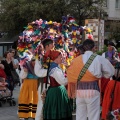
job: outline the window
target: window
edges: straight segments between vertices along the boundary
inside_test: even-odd
[[[3,56],[3,46],[0,46],[0,52],[1,50],[0,55],[2,58]]]
[[[116,0],[115,7],[116,8],[120,8],[120,0]]]

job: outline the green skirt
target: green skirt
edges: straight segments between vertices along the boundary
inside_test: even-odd
[[[63,86],[53,87],[49,87],[49,89],[48,89],[46,97],[43,111],[44,119],[45,120],[62,120],[67,119],[72,120],[72,107],[69,99],[67,93],[66,88],[62,85]]]

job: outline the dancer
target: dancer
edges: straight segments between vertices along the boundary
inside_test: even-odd
[[[34,57],[30,60],[32,61],[26,61],[26,64],[23,66],[19,76],[20,76],[21,79],[23,79],[22,88],[21,86],[18,102],[19,107],[18,110],[18,114],[19,118],[25,118],[25,120],[28,120],[28,118],[33,118],[33,119],[35,118],[36,108],[37,110],[38,96],[37,88],[38,84],[38,79],[37,81],[38,77],[35,75],[34,70],[35,63],[35,59]]]
[[[120,63],[117,63],[115,71],[115,75],[114,75],[112,80],[109,81],[105,91],[103,102],[102,107],[102,120],[106,120],[106,119],[110,120],[114,120],[109,118],[108,117],[108,113],[109,111],[113,111],[117,109],[120,109]],[[115,120],[116,120],[120,119],[119,115],[114,112],[114,114],[111,114],[111,118],[115,118]]]
[[[50,50],[46,55],[53,61],[50,63],[50,67],[48,69],[48,75],[49,81],[48,81],[50,85],[46,93],[46,96],[43,111],[43,119],[46,120],[72,120],[72,110],[70,102],[68,98],[66,89],[64,85],[68,84],[67,83],[67,78],[65,78],[63,73],[61,69],[59,68],[59,64],[63,63],[62,62],[62,55],[60,51],[52,50]],[[47,75],[47,70],[42,68],[41,62],[40,64],[38,60],[36,60],[35,68],[35,72],[37,76],[42,77],[48,76]]]
[[[102,75],[107,78],[111,77],[114,73],[114,68],[108,60],[98,55],[94,54],[93,53],[94,48],[95,44],[93,40],[88,39],[83,42],[83,47],[85,51],[85,53],[81,55],[74,59],[67,71],[68,83],[68,95],[72,98],[76,97],[76,120],[87,120],[87,116],[89,120],[99,120],[100,114],[100,92],[98,82]],[[78,76],[82,78],[78,78]],[[81,80],[79,82],[78,79]],[[86,63],[86,61],[87,62],[87,66]],[[81,72],[81,69],[83,71]],[[88,61],[89,58],[89,63]],[[83,67],[84,65],[84,69]]]
[[[42,106],[43,106],[41,95],[43,91],[44,93],[45,88],[44,79],[46,78],[41,77],[43,78],[39,77],[41,78],[38,78],[39,83],[38,84],[38,100],[37,109],[36,113],[35,120],[40,120],[40,117],[42,116],[42,112],[41,114],[42,110]],[[42,67],[43,65],[45,69],[47,67],[45,66],[49,63],[43,63],[44,58],[44,54],[48,51],[52,49],[54,49],[55,45],[54,47],[54,41],[50,39],[46,39],[42,41],[42,46],[43,44],[44,51],[38,51],[38,53],[41,57],[40,59],[42,60]],[[40,60],[39,62],[41,62]],[[42,56],[41,55],[42,53]]]
[[[113,42],[109,42],[108,45],[108,51],[104,52],[102,55],[102,56],[110,61],[113,66],[115,66],[116,63],[120,61],[117,51]],[[101,106],[102,104],[102,103],[105,91],[107,85],[110,80],[110,78],[106,78],[102,77],[101,80],[101,84],[102,82],[101,87]]]

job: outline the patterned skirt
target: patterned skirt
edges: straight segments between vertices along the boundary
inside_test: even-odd
[[[38,98],[38,94],[37,90],[38,82],[36,79],[25,79],[22,85],[19,96],[18,103],[18,114],[19,118],[35,118],[36,109],[37,109]]]
[[[63,86],[60,86],[56,87],[51,87],[48,89],[45,101],[43,112],[44,120],[72,120],[72,107],[69,99],[67,93],[66,88]]]

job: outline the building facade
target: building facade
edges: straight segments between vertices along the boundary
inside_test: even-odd
[[[5,36],[2,36],[0,39],[0,57],[3,57],[4,53],[10,49],[11,48],[17,49],[16,48],[16,42],[14,42],[18,39],[18,35],[14,37],[9,39]]]
[[[108,19],[113,20],[120,20],[120,0],[105,0],[104,9],[108,14]]]
[[[103,8],[106,13],[107,11],[107,15],[108,15],[106,20],[105,21],[105,39],[119,40],[120,36],[120,0],[105,0],[105,2]]]

